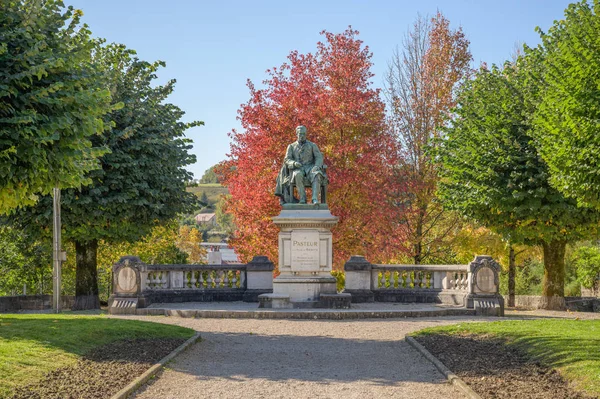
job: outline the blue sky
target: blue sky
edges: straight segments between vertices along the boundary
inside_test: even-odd
[[[518,42],[536,45],[540,36],[533,30],[537,25],[546,31],[555,19],[561,19],[569,1],[551,0],[454,0],[388,1],[328,0],[295,2],[275,1],[107,0],[65,0],[66,4],[84,10],[84,20],[90,27],[94,36],[106,38],[110,42],[122,43],[137,51],[140,58],[148,61],[163,60],[168,64],[159,74],[160,80],[177,79],[175,91],[168,100],[186,111],[185,120],[203,120],[206,126],[190,129],[187,134],[193,140],[197,163],[189,167],[197,179],[211,166],[225,158],[229,148],[228,132],[240,126],[236,118],[238,108],[250,98],[245,80],[250,79],[259,87],[268,68],[281,65],[291,50],[314,52],[322,30],[338,33],[350,26],[360,32],[360,37],[373,53],[373,86],[382,87],[388,61],[419,13],[432,16],[438,9],[449,19],[453,28],[461,26],[470,41],[475,66],[483,62],[501,64],[509,58]]]

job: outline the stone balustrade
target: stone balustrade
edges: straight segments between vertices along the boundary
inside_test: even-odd
[[[146,269],[142,274],[142,290],[208,290],[212,289],[217,290],[222,289],[241,290],[245,290],[246,270],[246,264],[231,264],[229,265],[147,265]]]
[[[351,293],[353,303],[368,302],[393,302],[408,303],[412,302],[429,303],[440,303],[475,308],[479,314],[503,315],[504,305],[503,299],[499,292],[499,277],[500,267],[490,256],[477,256],[469,265],[387,265],[371,264],[363,256],[354,256],[344,265],[345,275],[345,293]]]
[[[235,301],[257,302],[259,295],[273,292],[273,281],[272,276],[274,265],[265,256],[257,256],[250,262],[246,264],[204,265],[197,264],[191,265],[178,264],[158,265],[147,265],[135,256],[127,256],[120,259],[113,267],[113,290],[109,303],[109,313],[135,313],[135,309],[146,307],[153,303]]]

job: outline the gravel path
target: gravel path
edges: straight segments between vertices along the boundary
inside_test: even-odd
[[[345,398],[464,398],[462,394],[446,381],[434,367],[403,340],[405,334],[427,327],[456,323],[467,320],[483,321],[483,318],[448,317],[435,319],[371,320],[339,321],[237,319],[190,319],[171,317],[134,317],[138,319],[186,326],[201,332],[203,340],[178,357],[151,383],[137,392],[136,398]]]

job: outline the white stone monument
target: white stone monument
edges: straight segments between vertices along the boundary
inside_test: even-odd
[[[332,265],[332,234],[330,229],[337,224],[338,218],[332,215],[326,205],[286,205],[281,212],[273,221],[280,229],[278,240],[279,253],[278,266],[280,273],[273,281],[273,294],[264,294],[259,297],[260,307],[275,308],[350,307],[350,296],[346,294],[337,294],[336,285],[336,279],[331,275]]]

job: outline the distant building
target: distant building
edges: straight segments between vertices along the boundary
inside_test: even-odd
[[[240,262],[238,256],[233,249],[228,244],[224,243],[208,243],[204,242],[200,245],[206,249],[207,249],[207,261],[211,261],[213,259],[219,258],[217,255],[215,258],[214,254],[218,252],[220,255],[221,264],[235,264]],[[213,263],[212,261],[208,263]],[[211,257],[211,253],[213,254]]]
[[[195,216],[196,223],[200,224],[201,225],[208,225],[215,226],[216,224],[216,217],[215,213],[203,213]]]

